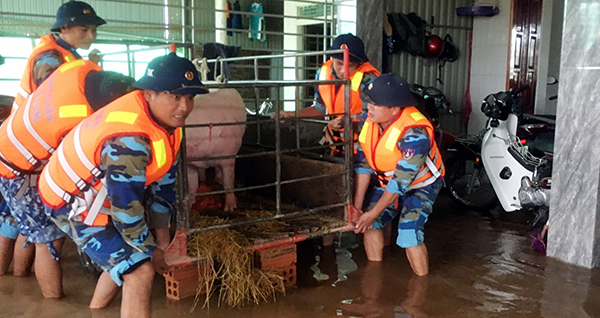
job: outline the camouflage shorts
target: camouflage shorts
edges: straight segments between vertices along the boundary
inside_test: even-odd
[[[404,248],[421,245],[424,241],[424,235],[423,230],[429,215],[432,211],[433,204],[443,184],[443,179],[438,179],[433,183],[423,188],[408,191],[403,197],[399,197],[397,204],[394,203],[384,210],[374,221],[372,227],[374,229],[382,229],[386,224],[394,219],[400,213],[398,229],[397,245]],[[385,190],[384,188],[377,186],[370,190],[366,197],[366,202],[369,202],[364,211],[372,209],[383,194]]]
[[[8,179],[0,177],[0,192],[5,199],[10,215],[15,220],[18,227],[18,231],[26,238],[26,243],[50,243],[65,236],[45,213],[45,207],[40,198],[37,188],[26,185],[23,193],[17,199],[17,195],[28,178],[19,177],[12,179]]]
[[[19,233],[18,227],[16,222],[10,213],[10,210],[9,210],[5,200],[0,196],[0,236],[2,236],[11,239],[15,239],[18,237]]]
[[[111,221],[105,226],[97,226],[89,227],[83,223],[78,221],[68,221],[68,215],[69,209],[65,207],[57,210],[53,210],[47,207],[45,212],[52,215],[52,221],[64,232],[73,239],[78,246],[82,248],[87,255],[99,266],[105,271],[109,272],[112,278],[118,286],[122,286],[123,280],[122,276],[142,263],[150,260],[151,256],[144,252],[139,251],[124,241],[120,233]]]

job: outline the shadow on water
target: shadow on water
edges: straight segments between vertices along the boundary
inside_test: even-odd
[[[362,246],[357,246],[361,238],[348,233],[342,236],[339,245],[322,247],[318,239],[298,244],[298,287],[288,289],[287,293],[268,303],[237,308],[217,307],[214,300],[209,309],[196,308],[191,314],[192,298],[173,303],[165,299],[164,280],[157,275],[153,288],[153,317],[390,317],[394,318],[429,317],[600,317],[600,275],[598,271],[572,266],[546,257],[533,251],[527,233],[527,226],[521,223],[510,223],[498,218],[485,218],[474,212],[460,210],[444,197],[440,197],[425,230],[430,259],[430,276],[418,277],[413,275],[403,250],[393,245],[386,249],[383,262],[367,262]],[[0,317],[117,317],[119,313],[120,296],[104,310],[90,311],[87,306],[93,292],[96,279],[79,266],[74,249],[71,243],[65,247],[64,264],[66,298],[59,300],[43,300],[34,276],[19,278],[8,275],[0,277]]]

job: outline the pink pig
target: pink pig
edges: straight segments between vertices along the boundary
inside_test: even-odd
[[[239,151],[245,129],[245,124],[238,125],[186,128],[186,149],[188,158],[215,157],[234,155]],[[194,108],[186,121],[186,125],[199,124],[242,122],[246,122],[246,111],[244,103],[239,93],[234,89],[221,89],[215,90],[211,89],[210,93],[196,96],[194,102]],[[203,183],[206,179],[205,170],[210,167],[215,167],[217,181],[221,183],[225,190],[233,189],[235,178],[235,158],[228,159],[188,162],[188,183],[190,192],[195,192],[198,187],[199,181]],[[224,206],[224,211],[233,211],[237,206],[236,198],[234,193],[227,193]],[[194,196],[190,201],[190,206],[196,201]]]

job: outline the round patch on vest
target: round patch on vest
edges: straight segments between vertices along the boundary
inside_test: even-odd
[[[189,71],[187,71],[184,75],[186,79],[191,81],[194,77],[194,76],[193,72]]]
[[[414,156],[416,150],[409,148],[402,150],[403,159],[405,160],[409,160],[410,159]]]

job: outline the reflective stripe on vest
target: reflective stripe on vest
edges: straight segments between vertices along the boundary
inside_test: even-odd
[[[444,177],[444,169],[442,159],[434,139],[433,127],[425,117],[415,107],[408,107],[403,109],[402,114],[388,125],[382,134],[380,134],[378,125],[373,123],[368,119],[365,122],[359,136],[359,142],[369,164],[378,175],[380,182],[383,187],[387,187],[387,182],[392,178],[398,161],[402,159],[403,155],[397,145],[398,142],[408,128],[419,127],[424,127],[429,135],[431,148],[428,157],[408,189],[414,189],[421,188],[434,182],[440,177]]]
[[[22,108],[13,110],[6,122],[5,126],[0,127],[0,151],[5,159],[9,162],[12,170],[0,165],[0,176],[7,178],[12,178],[16,175],[13,170],[21,171],[25,173],[32,171],[53,153],[64,135],[82,120],[93,112],[87,101],[84,93],[85,79],[90,72],[102,70],[99,66],[90,61],[77,60],[73,62],[63,64],[45,80],[35,92],[28,97]]]
[[[350,77],[351,82],[350,105],[350,115],[356,115],[362,112],[363,101],[360,98],[360,87],[365,73],[374,73],[377,77],[381,73],[368,62],[364,62],[357,69]],[[337,87],[333,84],[322,85],[324,84],[318,86],[320,95],[325,105],[328,114],[339,114],[344,113],[344,92],[343,85]],[[333,60],[331,59],[322,65],[319,75],[319,80],[331,80],[336,79],[333,75]]]
[[[69,202],[72,208],[69,214],[70,219],[78,217],[87,225],[103,225],[98,219],[107,220],[106,193],[103,171],[100,170],[100,152],[107,139],[119,136],[143,136],[150,141],[152,159],[146,168],[146,186],[161,179],[168,171],[175,162],[175,157],[179,149],[181,140],[181,129],[176,129],[174,133],[170,135],[151,119],[143,95],[143,91],[134,91],[115,101],[84,120],[66,136],[54,155],[50,159],[41,176],[38,185],[40,196],[46,205],[56,210]]]

